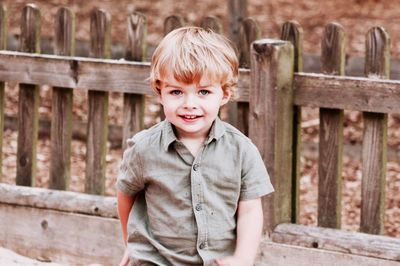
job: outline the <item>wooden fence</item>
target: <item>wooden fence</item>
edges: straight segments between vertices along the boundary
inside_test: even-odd
[[[238,84],[240,99],[229,106],[229,120],[249,136],[258,147],[270,173],[276,192],[263,199],[265,232],[270,236],[263,242],[263,250],[258,263],[262,265],[291,265],[290,252],[295,252],[300,259],[296,265],[308,263],[307,256],[313,256],[316,262],[341,262],[345,265],[363,264],[368,265],[397,265],[400,260],[400,239],[381,236],[383,225],[386,155],[387,113],[400,112],[400,82],[388,79],[390,56],[390,38],[383,28],[373,28],[367,33],[366,48],[366,78],[344,77],[345,33],[341,26],[334,23],[327,25],[322,39],[321,74],[302,73],[302,29],[296,22],[290,22],[283,24],[281,40],[259,39],[259,31],[254,20],[246,19],[241,24],[238,41],[241,67]],[[74,43],[75,21],[73,13],[67,8],[59,9],[55,21],[55,55],[40,55],[40,11],[33,5],[27,5],[23,11],[21,26],[21,52],[5,51],[7,16],[5,7],[1,5],[0,16],[0,86],[0,138],[4,127],[4,82],[19,82],[17,170],[16,186],[0,185],[0,212],[9,218],[0,220],[0,244],[27,255],[46,260],[87,263],[96,261],[107,264],[115,264],[123,253],[114,198],[99,196],[104,193],[106,142],[107,138],[108,92],[123,92],[124,102],[123,140],[143,128],[144,95],[152,93],[146,80],[149,74],[149,63],[141,62],[145,53],[146,19],[142,14],[134,13],[128,17],[128,42],[125,60],[110,60],[110,16],[105,10],[94,10],[91,15],[90,34],[90,58],[74,57]],[[344,109],[362,111],[364,121],[361,233],[340,231],[341,195],[341,159]],[[320,107],[318,227],[298,226],[300,162],[300,119],[302,106]],[[87,148],[85,180],[85,194],[67,192],[70,176],[72,109],[73,90],[88,90]],[[36,169],[35,161],[38,125],[39,84],[53,85],[51,133],[51,151],[50,188],[61,191],[33,188]],[[185,24],[179,16],[167,17],[164,25],[165,33]],[[221,32],[221,25],[216,18],[206,17],[200,25]],[[65,225],[64,231],[57,230],[58,223]]]

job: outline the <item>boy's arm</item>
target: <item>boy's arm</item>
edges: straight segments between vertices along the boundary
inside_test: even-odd
[[[253,265],[261,237],[263,222],[263,213],[262,209],[261,198],[256,198],[258,199],[240,201],[238,206],[237,221],[237,239],[235,252],[233,256],[215,260],[219,266],[228,265],[232,266],[235,265]]]
[[[133,196],[127,195],[120,191],[117,192],[118,212],[122,231],[123,239],[125,245],[126,247],[127,241],[127,224],[130,212],[133,206],[135,199]]]

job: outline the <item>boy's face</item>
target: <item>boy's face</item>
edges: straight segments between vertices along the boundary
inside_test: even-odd
[[[178,138],[195,138],[202,139],[206,138],[212,125],[218,114],[220,107],[229,101],[230,93],[222,91],[221,84],[212,81],[204,77],[200,80],[199,84],[187,84],[179,82],[174,78],[172,74],[168,74],[161,83],[159,98],[160,102],[163,106],[164,112],[167,120],[175,126],[177,132]]]

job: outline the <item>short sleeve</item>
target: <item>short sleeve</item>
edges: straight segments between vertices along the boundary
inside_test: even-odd
[[[142,173],[142,163],[140,157],[140,153],[137,148],[133,141],[128,142],[130,146],[125,151],[123,155],[122,161],[119,168],[117,181],[116,186],[118,190],[128,195],[135,195],[144,188],[144,185]]]
[[[248,200],[253,199],[272,193],[274,189],[271,183],[270,178],[264,163],[260,154],[257,148],[253,143],[249,142],[243,154],[242,160],[241,179],[241,189],[240,200]]]

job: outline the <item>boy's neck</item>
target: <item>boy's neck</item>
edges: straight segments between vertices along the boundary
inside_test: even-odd
[[[185,146],[190,152],[194,157],[196,157],[200,150],[205,140],[205,138],[201,139],[202,138],[179,138],[179,139]]]

